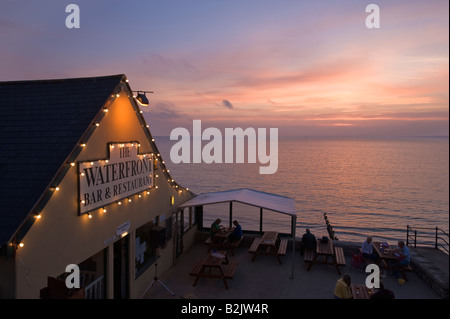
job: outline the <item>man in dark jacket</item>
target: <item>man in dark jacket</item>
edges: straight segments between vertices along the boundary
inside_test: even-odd
[[[310,231],[309,229],[306,229],[306,233],[303,235],[302,240],[302,249],[301,254],[303,255],[305,250],[309,250],[310,249],[315,250],[316,248],[317,243],[316,238]]]

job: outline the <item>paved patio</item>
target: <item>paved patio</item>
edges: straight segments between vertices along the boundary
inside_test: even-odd
[[[247,244],[237,248],[234,256],[229,255],[229,259],[239,262],[233,279],[228,280],[229,290],[225,289],[223,281],[217,278],[201,278],[195,288],[193,285],[195,278],[189,275],[197,260],[206,255],[207,246],[199,241],[178,259],[177,264],[158,277],[176,296],[172,296],[160,283],[150,288],[142,298],[147,299],[177,299],[181,298],[190,299],[332,299],[336,281],[340,278],[334,266],[321,264],[315,264],[309,272],[306,270],[307,266],[297,250],[294,256],[294,278],[291,280],[292,266],[292,252],[288,248],[288,253],[282,258],[283,264],[279,264],[275,256],[258,256],[252,263]],[[413,271],[406,274],[409,280],[401,286],[395,278],[387,277],[384,281],[385,286],[394,292],[396,299],[440,299],[442,298]],[[351,268],[351,258],[347,256],[347,266],[341,269],[342,275],[346,273],[351,275],[353,283],[365,284],[366,274]]]

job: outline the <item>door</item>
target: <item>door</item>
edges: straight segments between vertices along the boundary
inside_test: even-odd
[[[129,257],[129,234],[118,241],[114,243],[114,249],[113,247],[114,255],[114,299],[125,299],[129,298],[129,267],[128,263]]]

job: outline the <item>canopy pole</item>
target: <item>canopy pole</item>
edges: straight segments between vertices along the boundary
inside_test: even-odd
[[[260,207],[260,221],[259,230],[260,234],[262,234],[263,228],[263,209],[264,208]]]
[[[232,219],[233,203],[234,202],[230,201],[229,206],[229,227],[232,227]]]
[[[296,216],[292,216],[292,241],[293,239],[292,248],[292,263],[291,278],[289,279],[294,279],[294,275],[295,259],[295,241],[296,223]]]

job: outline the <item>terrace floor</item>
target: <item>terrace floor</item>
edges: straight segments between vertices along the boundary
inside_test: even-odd
[[[147,299],[287,299],[332,299],[336,281],[340,278],[334,266],[322,264],[315,264],[310,271],[307,271],[307,265],[298,251],[292,256],[292,251],[288,249],[287,255],[283,257],[281,266],[275,256],[258,255],[255,261],[251,262],[251,256],[248,252],[248,245],[243,245],[237,248],[233,257],[228,252],[229,260],[237,261],[238,265],[233,279],[227,281],[230,289],[225,289],[223,281],[217,278],[201,278],[195,287],[193,285],[195,278],[188,274],[199,259],[207,255],[207,246],[202,242],[197,242],[186,252],[182,255],[174,266],[158,277],[176,296],[172,296],[160,283],[150,287],[142,298]],[[442,299],[439,295],[414,272],[407,272],[408,281],[402,284],[388,275],[383,281],[386,287],[394,292],[396,299]],[[341,268],[341,274],[350,274],[353,283],[365,284],[366,274],[350,267],[351,263],[350,257],[346,255],[347,265]],[[292,269],[292,257],[294,263],[294,278],[291,278]]]

